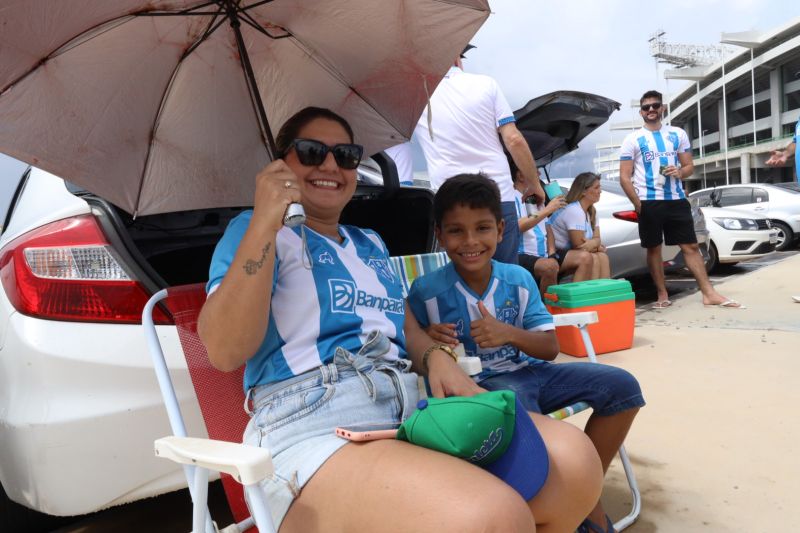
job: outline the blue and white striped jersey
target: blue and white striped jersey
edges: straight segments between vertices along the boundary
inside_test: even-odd
[[[583,209],[577,200],[558,210],[551,215],[547,223],[551,228],[554,235],[555,245],[557,250],[568,250],[573,248],[569,234],[569,230],[584,231],[586,240],[593,239],[593,229],[587,213]]]
[[[659,179],[660,166],[679,165],[678,154],[692,151],[687,134],[680,128],[663,125],[659,131],[650,131],[644,127],[626,136],[621,148],[620,161],[630,160],[634,162],[633,184],[638,196],[642,200],[676,200],[685,198],[681,180],[664,176],[663,185]]]
[[[547,257],[546,226],[547,217],[544,217],[537,225],[521,234],[520,244],[518,254],[525,254],[540,257]],[[528,215],[526,208],[522,200],[522,194],[515,189],[515,203],[518,219]]]
[[[482,295],[475,294],[457,272],[452,262],[433,272],[416,279],[409,292],[408,303],[423,329],[434,323],[450,323],[456,325],[456,334],[468,355],[480,357],[484,369],[475,381],[479,381],[500,373],[510,372],[534,362],[544,362],[527,356],[511,345],[492,348],[480,348],[470,337],[470,322],[483,318],[476,302],[480,299],[497,320],[531,331],[546,331],[554,329],[553,319],[542,303],[538,288],[529,272],[520,266],[492,261],[492,273],[486,292]]]
[[[267,334],[257,352],[246,364],[244,381],[245,391],[257,385],[279,381],[302,373],[331,361],[337,346],[357,353],[372,330],[380,330],[393,344],[387,358],[406,358],[404,331],[404,304],[400,282],[389,263],[388,252],[380,237],[372,231],[349,226],[339,226],[344,242],[340,244],[305,227],[308,254],[305,258],[300,229],[283,227],[277,234],[275,271]],[[232,220],[216,248],[212,258],[207,292],[212,294],[229,269],[252,216],[252,210],[244,212]]]

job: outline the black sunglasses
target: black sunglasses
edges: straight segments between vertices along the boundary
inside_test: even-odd
[[[306,166],[317,166],[323,163],[329,152],[331,152],[338,166],[343,169],[352,170],[357,168],[363,155],[363,146],[356,144],[349,143],[345,144],[337,144],[330,147],[319,141],[308,139],[296,139],[291,143],[290,148],[294,148],[300,163]]]
[[[643,104],[640,106],[641,110],[646,112],[652,109],[657,111],[661,108],[662,104],[661,102],[657,102],[655,103],[647,104]]]

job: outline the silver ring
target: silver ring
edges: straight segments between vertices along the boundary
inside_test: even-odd
[[[288,180],[286,181],[285,182],[285,188],[289,189],[290,188],[292,187],[292,182]]]

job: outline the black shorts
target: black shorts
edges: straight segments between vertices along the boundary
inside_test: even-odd
[[[649,248],[656,247],[662,243],[662,239],[668,245],[687,244],[698,243],[694,227],[694,223],[689,202],[685,199],[678,200],[650,200],[642,201],[638,222],[639,235],[642,247]]]
[[[534,268],[537,261],[544,259],[548,259],[548,257],[541,257],[528,254],[519,254],[518,258],[519,260],[519,265],[525,267],[533,276],[534,272]],[[568,250],[563,250],[549,257],[550,258],[555,259],[560,267]]]

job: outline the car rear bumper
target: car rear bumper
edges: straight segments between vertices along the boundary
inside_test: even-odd
[[[0,314],[6,321],[1,323],[0,372],[0,481],[11,499],[25,506],[53,515],[76,515],[170,491],[186,485],[181,468],[153,456],[153,440],[171,433],[141,326],[58,322],[27,317],[13,310],[4,293],[0,290]],[[162,326],[159,332],[190,435],[206,436],[205,430],[174,326]]]

